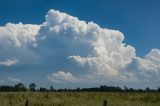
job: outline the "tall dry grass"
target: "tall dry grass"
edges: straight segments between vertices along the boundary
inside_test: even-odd
[[[103,92],[1,92],[0,95],[0,106],[24,106],[26,99],[30,100],[29,101],[29,106],[103,106],[103,100],[107,100],[108,102],[108,106],[160,106],[160,93],[140,93],[114,92],[105,93]]]

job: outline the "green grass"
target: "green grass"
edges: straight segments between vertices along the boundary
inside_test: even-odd
[[[132,93],[120,92],[116,93],[116,92],[111,93],[99,92],[46,92],[42,93],[38,92],[1,92],[0,95],[0,106],[24,106],[26,99],[30,100],[29,101],[29,106],[103,106],[103,100],[107,100],[108,102],[108,106],[160,106],[160,93]]]

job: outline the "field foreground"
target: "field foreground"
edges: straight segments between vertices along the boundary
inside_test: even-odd
[[[73,92],[1,92],[0,95],[0,106],[25,106],[25,102],[27,98],[29,102],[29,106],[103,106],[103,100],[107,100],[108,102],[108,106],[160,106],[160,93],[138,93],[116,92]]]

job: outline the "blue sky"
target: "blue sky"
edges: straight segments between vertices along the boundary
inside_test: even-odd
[[[71,16],[77,17],[79,20],[77,21],[83,20],[87,22],[93,21],[94,23],[98,25],[102,28],[106,28],[114,30],[118,30],[124,34],[124,40],[120,43],[124,43],[130,45],[135,49],[135,56],[130,56],[136,58],[135,61],[133,58],[132,62],[124,63],[125,67],[129,70],[134,70],[137,74],[137,70],[140,71],[139,67],[144,70],[150,70],[146,73],[151,73],[150,71],[156,71],[159,75],[159,62],[154,62],[157,66],[150,69],[144,69],[141,62],[147,63],[143,61],[151,61],[151,65],[152,63],[151,58],[155,53],[154,57],[159,58],[159,54],[160,44],[159,40],[160,38],[160,12],[160,4],[159,0],[140,0],[142,1],[137,0],[133,1],[125,0],[121,1],[117,0],[103,0],[99,1],[93,0],[72,0],[68,1],[62,0],[26,0],[28,1],[20,0],[0,0],[0,26],[3,27],[8,23],[14,23],[16,27],[19,22],[22,22],[22,26],[17,27],[20,28],[26,24],[36,24],[35,32],[39,29],[38,25],[47,26],[42,23],[46,21],[45,16],[50,9],[58,10],[60,13],[51,12],[51,14],[61,14],[61,12],[65,13]],[[45,76],[55,77],[59,75],[70,76],[71,73],[72,77],[66,80],[81,80],[83,75],[88,75],[88,70],[92,70],[91,66],[86,67],[77,65],[73,56],[73,61],[68,61],[67,57],[73,55],[79,55],[81,58],[90,55],[95,58],[95,54],[91,54],[88,50],[93,49],[83,44],[76,44],[76,48],[80,48],[74,51],[66,52],[66,50],[70,50],[67,46],[63,46],[67,44],[59,42],[59,38],[50,38],[53,40],[46,40],[43,42],[40,41],[39,45],[42,45],[36,48],[28,47],[30,51],[26,50],[21,50],[25,48],[16,48],[5,46],[1,46],[1,60],[0,64],[2,64],[0,67],[0,82],[12,84],[17,82],[10,81],[12,77],[12,79],[16,79],[23,82],[27,84],[31,82],[35,82],[41,86],[47,86],[54,83],[58,87],[62,87],[66,86],[68,87],[85,86],[89,83],[90,86],[97,85],[101,84],[101,80],[96,83],[90,83],[90,82],[84,83],[86,81],[78,81],[78,83],[72,82],[62,83],[58,83]],[[148,82],[142,83],[138,82],[139,84],[136,83],[111,81],[106,82],[106,84],[113,84],[118,85],[127,84],[133,87],[141,87],[148,86],[155,87],[158,83],[152,79]],[[40,26],[40,33],[38,33],[38,36],[42,36],[47,33]],[[10,65],[7,66],[3,64],[9,62],[6,60],[10,60],[11,64],[15,62],[14,66]],[[51,53],[54,51],[52,49],[59,52],[63,52],[64,54],[59,53],[59,55]],[[136,60],[136,65],[139,64],[142,66],[135,66],[135,68],[130,69]],[[43,58],[36,60],[31,58],[38,58],[39,55]],[[150,58],[144,58],[148,53]],[[67,43],[69,47],[74,48],[72,45]],[[122,68],[118,69],[114,67],[113,69],[118,70],[123,70]],[[48,23],[51,23],[52,20],[48,19]],[[48,14],[48,17],[55,18],[53,17]],[[5,32],[0,32],[2,36]],[[148,62],[147,66],[152,67],[151,66]],[[136,74],[131,73],[136,76],[141,76]],[[74,77],[74,75],[80,77],[78,78]],[[15,52],[15,54],[10,53],[8,52]],[[51,35],[55,35],[54,31]],[[53,72],[53,76],[49,75]],[[106,79],[102,80],[108,80],[108,75]],[[11,25],[11,30],[14,25]],[[41,52],[38,56],[36,54]],[[118,37],[121,34],[117,34]],[[53,41],[58,43],[52,43]],[[65,49],[59,49],[60,47]],[[109,65],[108,61],[106,64]],[[84,45],[86,47],[84,50]],[[65,23],[69,23],[68,21]],[[155,73],[153,73],[153,77]],[[99,28],[96,29],[99,30]]]

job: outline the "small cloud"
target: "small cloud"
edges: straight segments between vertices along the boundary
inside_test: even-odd
[[[8,59],[4,61],[2,61],[1,60],[0,65],[7,66],[11,66],[19,62],[17,59],[12,60]]]
[[[8,80],[12,82],[20,82],[20,79],[15,78],[11,77],[8,77]]]
[[[59,71],[55,73],[50,74],[52,75],[47,75],[47,79],[52,82],[56,83],[60,83],[71,82],[75,82],[76,80],[76,79],[71,73],[62,71]]]

